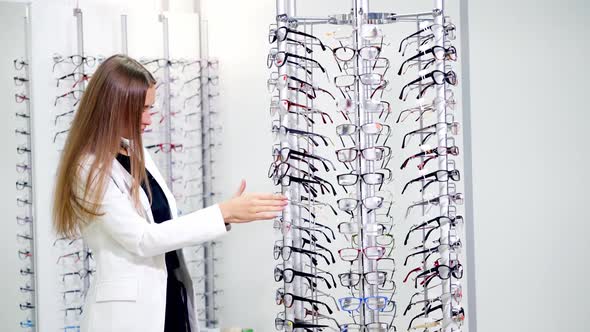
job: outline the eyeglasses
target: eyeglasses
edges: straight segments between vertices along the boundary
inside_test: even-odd
[[[390,254],[394,246],[395,241],[393,235],[389,234],[381,234],[369,235],[365,233],[365,235],[367,235],[373,237],[375,241],[375,244],[379,246],[390,247],[388,252],[388,256]],[[354,245],[359,245],[358,236],[359,238],[358,234],[353,234],[351,238]]]
[[[446,83],[453,85],[457,85],[457,76],[455,72],[451,70],[452,71],[445,72],[438,70],[434,70],[429,73],[414,80],[404,86],[400,92],[399,99],[404,101],[406,100],[411,86],[421,82],[427,79],[431,79],[432,83],[427,84],[418,94],[417,98],[419,99],[423,96],[427,89],[435,85],[442,85]]]
[[[346,186],[353,186],[357,184],[360,178],[366,185],[379,185],[379,189],[380,191],[383,184],[386,179],[391,180],[391,171],[387,169],[381,169],[371,173],[357,174],[353,173],[341,174],[337,176],[337,181],[340,186],[348,193]]]
[[[433,149],[426,150],[411,156],[406,159],[401,165],[400,169],[404,169],[406,167],[410,160],[420,157],[424,157],[427,158],[418,165],[418,169],[422,170],[426,166],[427,162],[440,156],[444,156],[449,155],[457,156],[459,153],[459,148],[456,146],[447,147],[443,146],[440,146]]]
[[[403,195],[406,190],[410,184],[421,181],[426,181],[420,190],[422,192],[431,184],[437,182],[446,182],[450,180],[456,181],[460,181],[460,174],[459,170],[449,170],[451,171],[444,170],[440,170],[431,172],[422,176],[413,179],[406,183],[401,193]],[[435,179],[429,179],[433,177]]]
[[[58,137],[62,135],[67,134],[70,130],[71,129],[66,129],[64,130],[63,130],[56,132],[53,139],[53,143],[55,143]]]
[[[363,303],[364,303],[369,310],[376,311],[383,311],[386,307],[389,299],[385,296],[371,296],[362,298],[358,297],[346,297],[338,299],[341,309],[348,312],[358,311]]]
[[[334,101],[335,99],[332,93],[326,90],[305,81],[297,77],[284,74],[280,76],[273,78],[272,75],[267,84],[271,93],[277,86],[280,88],[288,87],[289,89],[293,89],[301,92],[305,94],[309,98],[314,100],[317,96],[316,90],[322,92],[330,96]],[[289,87],[289,83],[295,83],[294,87],[290,86]],[[273,72],[274,75],[279,73]]]
[[[338,161],[345,163],[355,161],[358,156],[362,156],[365,160],[370,161],[379,161],[391,155],[391,148],[387,146],[376,146],[362,149],[354,148],[346,148],[337,150],[336,153]]]
[[[302,217],[300,217],[301,221],[308,223],[313,226],[328,230],[334,240],[336,239],[335,235],[332,229],[329,227],[314,220],[313,222],[309,219]],[[289,222],[284,221],[282,217],[278,217],[280,218],[275,219],[275,226],[281,225],[281,228],[284,228],[283,225],[289,225],[290,228],[292,224],[288,223]],[[320,229],[307,228],[314,231],[320,231]],[[330,250],[326,249],[324,250],[328,251]],[[319,248],[322,249],[321,245]],[[328,238],[327,236],[326,234],[326,238]]]
[[[57,78],[57,87],[61,86],[60,85],[60,82],[64,80],[72,80],[75,82],[74,83],[71,88],[74,88],[79,84],[90,79],[90,76],[86,74],[77,72],[74,72]]]
[[[30,81],[26,78],[22,77],[14,76],[13,81],[14,79],[14,84],[17,86],[21,86]]]
[[[335,48],[332,50],[334,57],[338,60],[346,62],[352,60],[355,56],[359,56],[361,59],[366,60],[374,61],[378,58],[381,52],[382,47],[380,46],[368,45],[370,46],[365,46],[359,49],[358,50],[350,47],[342,46]]]
[[[27,114],[25,113],[21,113],[17,112],[14,114],[18,117],[25,119],[29,119],[31,117]]]
[[[407,245],[409,238],[410,234],[411,234],[417,230],[424,229],[428,226],[430,228],[424,237],[424,242],[427,241],[431,233],[435,230],[448,224],[454,227],[464,224],[464,220],[462,216],[449,217],[445,216],[440,216],[435,218],[434,218],[417,225],[413,225],[408,232],[404,241],[404,245]],[[436,226],[432,226],[430,225],[436,223]]]
[[[300,253],[309,257],[313,264],[317,266],[317,255],[323,258],[329,266],[330,262],[326,256],[318,252],[308,250],[291,246],[284,246],[282,240],[280,240],[275,242],[274,249],[273,247],[274,258],[277,259],[281,257],[285,260],[289,260],[291,256],[292,252]]]
[[[417,283],[418,279],[426,277],[424,284],[427,285],[435,276],[442,280],[447,280],[451,278],[451,276],[457,279],[462,279],[463,275],[463,268],[461,264],[456,261],[451,266],[439,264],[432,268],[424,271],[416,276],[415,281],[415,288],[417,288]]]
[[[63,255],[59,256],[57,260],[56,264],[58,264],[63,260],[67,258],[73,258],[74,262],[83,261],[87,260],[93,257],[91,251],[82,250]]]
[[[286,174],[281,175],[277,174],[274,178],[275,183],[278,184],[280,183],[283,186],[288,186],[292,183],[297,183],[301,185],[307,193],[311,194],[315,197],[317,197],[317,190],[311,186],[313,185],[319,185],[321,194],[323,195],[330,192],[330,188],[333,195],[337,195],[334,187],[327,181],[315,177],[312,179],[307,179]],[[327,183],[330,187],[328,189]]]
[[[71,276],[78,276],[80,280],[81,280],[90,276],[94,274],[95,272],[95,270],[82,269],[82,270],[71,272],[61,274],[62,280],[62,282],[65,282],[66,277]]]
[[[434,46],[426,50],[418,52],[417,54],[405,60],[401,65],[398,72],[398,76],[405,72],[404,68],[406,64],[412,61],[428,54],[432,54],[433,58],[427,62],[427,64],[423,67],[426,68],[432,63],[436,60],[444,60],[457,61],[457,51],[455,47],[451,46],[447,48],[440,46]],[[407,69],[412,65],[406,67],[406,71]],[[419,59],[415,61],[420,61]]]
[[[16,93],[15,96],[15,101],[18,103],[23,103],[25,101],[29,101],[30,99],[29,97],[23,94],[20,94]]]
[[[18,224],[21,225],[29,224],[29,223],[33,222],[33,219],[31,217],[27,216],[17,216],[16,219]]]
[[[318,161],[322,163],[327,173],[330,171],[330,167],[327,166],[330,165],[333,170],[337,170],[335,166],[329,159],[319,156],[305,152],[304,150],[300,151],[294,150],[287,147],[283,148],[273,148],[273,156],[275,157],[275,161],[287,162],[291,159],[303,162],[309,165],[311,165],[307,159],[313,159]]]
[[[84,92],[83,90],[77,89],[79,90],[74,90],[67,92],[66,93],[56,97],[55,99],[54,106],[57,106],[58,101],[64,98],[71,97],[74,101],[73,107],[74,106],[76,106],[79,102]]]
[[[311,74],[311,71],[304,66],[297,62],[290,60],[292,58],[314,63],[322,72],[327,74],[325,68],[317,61],[313,59],[284,51],[280,51],[272,56],[272,62],[276,67],[281,67],[287,63],[291,64],[295,64],[300,67],[303,67],[305,71]]]
[[[35,307],[32,303],[28,302],[23,303],[19,304],[20,309],[23,310],[30,310],[35,308]]]
[[[32,252],[31,252],[28,250],[19,250],[18,253],[19,258],[22,260],[27,259],[33,256]]]
[[[332,286],[326,278],[314,274],[301,272],[291,268],[283,268],[282,263],[275,267],[274,273],[274,277],[276,282],[284,281],[286,283],[292,283],[295,277],[300,277],[306,279],[311,287],[315,288],[318,285],[312,279],[322,279],[330,290]]]
[[[356,273],[351,271],[346,273],[342,273],[338,275],[341,285],[349,288],[357,286],[360,282],[363,278],[367,284],[372,285],[384,285],[387,279],[387,271],[375,271],[364,273]]]
[[[382,207],[385,201],[382,196],[370,196],[372,197],[367,197],[361,200],[354,198],[342,198],[337,200],[337,202],[339,209],[352,215],[354,211],[362,205],[364,207],[370,212],[374,210],[378,209]],[[389,210],[391,207],[391,201],[390,204]]]
[[[375,122],[371,123],[366,123],[360,126],[360,127],[354,124],[341,124],[336,127],[336,133],[340,138],[344,147],[345,144],[342,136],[349,136],[355,145],[356,143],[353,136],[359,132],[359,128],[364,134],[372,136],[377,136],[374,143],[377,144],[382,134],[385,136],[385,140],[381,144],[385,146],[388,139],[391,135],[391,126],[382,123]]]
[[[440,35],[445,34],[449,40],[455,40],[455,32],[456,28],[454,24],[449,23],[444,25],[437,24],[433,24],[414,33],[402,39],[399,45],[398,52],[401,52],[403,57],[408,46],[413,43],[418,43],[418,40],[413,41],[409,41],[410,39],[420,37],[420,44],[423,45],[427,43],[435,38],[435,34]]]
[[[281,288],[276,291],[276,301],[277,305],[284,304],[288,308],[292,307],[295,301],[306,302],[310,303],[315,310],[319,311],[318,305],[320,304],[327,309],[328,313],[331,314],[333,313],[332,309],[325,303],[321,301],[310,299],[303,297],[294,295],[291,293],[287,293]]]
[[[421,145],[425,144],[428,140],[430,138],[436,135],[436,130],[437,126],[441,125],[445,125],[448,132],[456,136],[459,132],[460,124],[457,122],[452,121],[450,122],[440,122],[421,128],[411,131],[404,135],[402,142],[402,149],[404,149],[412,136],[417,135],[423,135],[421,141]]]
[[[28,205],[32,205],[32,202],[27,199],[19,198],[17,198],[16,201],[17,201],[17,205],[21,207]]]
[[[382,223],[367,223],[367,224],[362,225],[363,234],[371,236],[376,236],[390,233],[393,225],[389,225]],[[338,224],[338,231],[345,236],[348,235],[352,236],[359,233],[360,229],[361,228],[357,222],[342,222]]]
[[[72,110],[70,111],[64,112],[56,115],[54,121],[54,125],[57,125],[59,119],[67,117],[70,117],[74,115],[75,111],[76,110]]]
[[[158,58],[158,59],[145,60],[141,60],[140,63],[145,66],[149,66],[153,64],[154,64],[158,65],[156,69],[151,72],[155,73],[161,68],[169,66],[171,67],[174,66],[180,66],[182,63],[178,61],[174,61],[167,59],[162,58]]]
[[[322,234],[325,238],[328,243],[331,243],[332,241],[328,235],[321,229],[317,228],[297,226],[285,221],[281,218],[274,221],[273,228],[281,231],[285,234],[292,229],[296,229],[304,232],[310,237],[313,242],[317,242],[319,240],[315,237],[314,232]]]
[[[298,329],[303,329],[311,332],[311,329],[315,329],[320,328],[329,327],[328,325],[324,325],[302,322],[296,322],[289,320],[283,318],[277,317],[275,319],[275,328],[280,331],[292,332]]]
[[[28,183],[30,182],[24,181],[17,181],[16,184],[16,189],[19,190],[24,190],[26,188],[32,188],[32,186]]]
[[[310,34],[305,33],[300,31],[291,29],[286,27],[280,27],[276,29],[269,29],[269,43],[273,43],[277,41],[280,42],[287,40],[304,46],[306,45],[297,40],[289,38],[288,37],[289,34],[294,34],[308,38],[310,38],[318,42],[320,47],[325,51],[326,47],[320,39]],[[308,53],[312,53],[309,50]]]
[[[408,326],[408,330],[412,330],[412,326],[414,321],[419,318],[423,316],[429,315],[433,312],[437,310],[441,310],[442,313],[443,311],[443,305],[441,304],[434,307],[428,307],[421,313],[414,317],[413,317]],[[464,319],[464,309],[462,308],[457,309],[452,307],[451,310],[451,319],[456,322],[465,320]]]
[[[176,152],[182,152],[183,150],[183,144],[167,143],[160,143],[158,144],[148,145],[147,144],[146,149],[156,149],[155,152],[156,153],[160,152],[169,153],[173,151]]]
[[[13,59],[13,64],[15,69],[17,70],[21,70],[26,66],[28,66],[28,62],[23,59],[25,58],[19,58],[14,60]]]
[[[426,112],[434,112],[441,103],[445,107],[447,107],[453,110],[456,104],[453,91],[450,89],[445,89],[445,99],[435,98],[432,103],[406,109],[401,111],[398,116],[396,123],[404,122],[410,114],[419,112],[418,116],[415,120],[416,122],[420,120]]]
[[[66,311],[65,312],[65,315],[68,316],[69,312],[73,312],[79,314],[77,315],[81,315],[83,311],[83,308],[81,307],[69,307],[62,310]]]
[[[437,302],[444,303],[449,303],[453,299],[459,303],[462,296],[460,293],[458,298],[456,295],[456,290],[452,290],[451,292],[446,292],[441,295],[434,298],[425,299],[416,301],[410,301],[404,312],[404,316],[409,312],[414,305],[420,304],[424,304],[426,309],[432,307],[432,304]]]
[[[386,248],[382,246],[372,246],[361,249],[355,248],[343,248],[338,250],[338,253],[341,259],[348,262],[352,262],[357,261],[361,253],[369,260],[378,260],[384,257],[386,250]]]
[[[56,53],[53,57],[54,64],[52,70],[54,72],[56,66],[61,63],[68,63],[72,64],[76,66],[74,70],[75,70],[79,67],[84,64],[90,67],[94,67],[97,62],[102,62],[105,57],[99,56],[97,57],[91,56],[73,55],[65,57]]]
[[[463,194],[459,193],[455,193],[457,194],[449,194],[441,195],[437,197],[431,199],[427,199],[413,204],[408,207],[406,211],[406,218],[408,217],[412,209],[419,206],[430,205],[428,204],[436,205],[440,204],[440,200],[445,197],[449,199],[452,202],[458,205],[462,205],[464,201]]]
[[[404,262],[404,266],[406,266],[409,259],[410,258],[419,255],[426,254],[430,254],[438,252],[452,251],[456,252],[462,248],[462,242],[459,240],[456,241],[448,244],[441,244],[437,246],[432,248],[428,248],[414,252],[406,256],[406,258]],[[428,257],[423,260],[426,261]]]
[[[272,132],[277,136],[282,136],[284,137],[290,134],[295,135],[302,136],[308,138],[315,146],[319,146],[319,143],[313,138],[320,138],[323,142],[325,146],[329,146],[329,142],[334,145],[330,138],[326,136],[312,132],[296,129],[289,128],[285,126],[280,125],[280,121],[276,120],[277,121],[273,121]],[[279,137],[275,137],[275,139]]]
[[[311,107],[302,104],[296,103],[286,99],[279,100],[278,97],[274,97],[271,99],[270,110],[270,115],[274,117],[278,110],[282,114],[286,113],[295,114],[304,118],[310,125],[316,122],[308,115],[320,114],[322,118],[323,123],[326,124],[329,120],[331,124],[333,121],[330,115],[326,113]],[[291,107],[295,107],[305,110],[303,111],[291,111]]]

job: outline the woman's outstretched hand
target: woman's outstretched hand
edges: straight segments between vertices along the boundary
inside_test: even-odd
[[[278,216],[288,203],[286,197],[280,194],[258,193],[244,193],[246,186],[246,182],[242,180],[239,188],[235,195],[230,199],[219,204],[221,212],[226,223],[243,223],[258,220],[263,220],[272,219]]]

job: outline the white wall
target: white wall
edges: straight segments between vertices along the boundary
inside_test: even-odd
[[[587,104],[589,66],[585,58],[589,50],[587,40],[590,11],[585,1],[469,1],[471,67],[474,194],[479,331],[574,331],[587,330],[590,319],[585,301],[590,295],[590,289],[585,286],[589,270],[587,265],[590,247],[587,237],[590,232],[587,189],[590,179],[585,175],[589,159],[583,151],[589,141],[586,127],[590,120]]]

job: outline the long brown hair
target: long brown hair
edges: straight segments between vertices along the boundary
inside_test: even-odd
[[[147,181],[144,165],[141,131],[141,119],[144,109],[147,90],[156,83],[152,75],[137,61],[124,55],[114,55],[105,60],[95,71],[83,95],[69,132],[58,167],[53,206],[53,221],[56,232],[61,236],[74,237],[78,235],[82,225],[104,214],[100,209],[110,176],[112,162],[121,148],[121,138],[124,132],[129,136],[129,151],[131,162],[131,172],[133,180],[131,196],[137,210],[141,213],[140,204],[140,184]],[[89,169],[81,175],[80,168],[86,160],[92,160]]]

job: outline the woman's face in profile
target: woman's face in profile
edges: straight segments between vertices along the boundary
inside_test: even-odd
[[[141,132],[143,133],[148,126],[151,125],[152,121],[151,119],[153,106],[155,102],[155,97],[156,93],[154,84],[147,90],[146,95],[146,99],[144,104],[144,108],[141,119]]]

